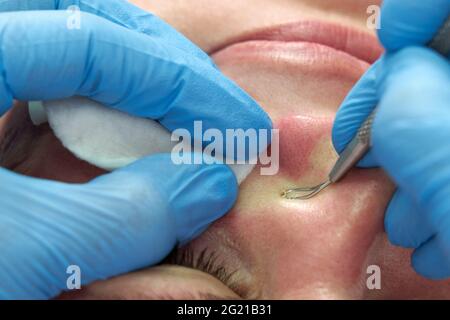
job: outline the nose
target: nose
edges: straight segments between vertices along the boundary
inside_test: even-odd
[[[332,120],[308,121],[298,118],[280,122],[276,125],[281,129],[280,162],[280,173],[274,177],[263,177],[253,174],[241,188],[241,197],[246,201],[240,201],[231,214],[224,218],[221,224],[229,234],[229,238],[234,239],[239,243],[240,251],[245,253],[252,276],[261,288],[261,295],[265,298],[351,299],[365,296],[368,267],[377,262],[372,255],[380,238],[385,238],[383,223],[384,213],[394,188],[388,177],[379,169],[354,169],[338,183],[332,185],[315,197],[308,200],[288,200],[281,197],[278,191],[292,184],[308,185],[318,182],[326,176],[336,157],[329,136]]]

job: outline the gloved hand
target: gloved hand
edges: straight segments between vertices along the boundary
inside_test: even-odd
[[[193,131],[193,120],[203,120],[203,129],[216,128],[225,133],[225,129],[271,129],[271,121],[254,101],[216,69],[208,56],[161,20],[122,0],[78,0],[68,1],[2,0],[0,6],[0,29],[0,114],[9,109],[14,100],[48,100],[80,95],[134,115],[156,119],[169,129],[185,128]],[[80,266],[82,285],[157,263],[178,243],[188,241],[205,229],[207,225],[228,211],[236,199],[237,185],[232,172],[224,165],[173,165],[169,155],[156,155],[83,185],[76,185],[25,177],[0,168],[0,298],[51,298],[66,289],[67,269],[71,264]],[[73,13],[64,11],[70,4],[78,4],[82,10],[79,29],[67,28]]]
[[[441,279],[450,277],[450,92],[450,65],[447,59],[424,47],[438,31],[450,13],[450,0],[385,0],[383,4],[379,36],[387,52],[364,76],[349,94],[338,112],[333,131],[333,141],[337,151],[341,152],[354,135],[357,129],[378,103],[378,110],[373,124],[372,137],[373,146],[370,153],[359,164],[364,167],[381,166],[392,177],[398,188],[386,211],[385,228],[391,242],[396,245],[415,249],[412,258],[412,266],[419,274],[432,279]]]

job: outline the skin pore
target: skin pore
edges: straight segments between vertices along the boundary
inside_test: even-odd
[[[366,27],[367,7],[378,2],[366,0],[236,0],[227,1],[206,0],[132,0],[135,4],[163,18],[211,55],[220,69],[257,100],[270,115],[276,128],[280,129],[280,172],[274,176],[261,176],[259,168],[255,169],[241,187],[238,202],[229,214],[214,224],[201,236],[185,247],[174,251],[162,265],[94,284],[81,291],[64,295],[63,298],[107,299],[212,298],[315,299],[383,299],[450,298],[450,281],[429,281],[416,274],[410,266],[410,251],[389,245],[383,226],[384,212],[395,187],[380,169],[354,169],[347,177],[318,196],[307,201],[294,201],[281,198],[280,191],[287,187],[313,185],[323,180],[337,157],[331,143],[331,130],[335,112],[349,90],[382,51],[372,31]],[[0,165],[20,173],[43,178],[72,182],[85,182],[105,172],[73,157],[56,139],[46,124],[35,128],[28,118],[25,104],[17,104],[13,110],[0,120]],[[288,35],[291,24],[306,21],[315,28],[314,20],[331,23],[350,28],[332,28],[337,35],[347,34],[348,45],[338,50],[302,41]],[[381,290],[369,290],[366,285],[367,267],[375,264],[381,268]],[[351,51],[350,44],[354,38],[366,49],[362,54]],[[285,28],[269,32],[264,29],[287,24]]]

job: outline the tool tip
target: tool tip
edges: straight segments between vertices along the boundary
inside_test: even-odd
[[[311,198],[315,196],[332,183],[330,180],[328,180],[318,185],[313,187],[301,188],[296,188],[288,189],[282,192],[281,195],[283,198],[292,200],[295,199],[306,200]]]

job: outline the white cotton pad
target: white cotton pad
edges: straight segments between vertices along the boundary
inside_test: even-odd
[[[105,170],[113,170],[127,165],[145,156],[158,153],[170,153],[177,142],[171,141],[171,133],[157,122],[152,120],[135,117],[107,107],[88,99],[79,97],[67,99],[43,102],[43,107],[46,113],[49,124],[64,146],[79,158]],[[255,165],[247,164],[242,165],[234,164],[229,166],[236,175],[239,185],[253,169]],[[33,112],[40,115],[36,118],[42,119],[42,113],[36,108]],[[32,111],[30,107],[30,116]]]

